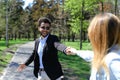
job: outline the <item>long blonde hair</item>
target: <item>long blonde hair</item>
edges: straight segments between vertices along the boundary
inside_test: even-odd
[[[91,22],[88,29],[88,34],[90,41],[91,42],[94,53],[94,57],[92,63],[92,69],[96,69],[99,73],[100,68],[104,68],[104,69],[109,76],[109,70],[105,63],[104,59],[105,57],[108,53],[109,48],[112,48],[110,47],[116,44],[120,44],[120,21],[114,14],[108,13],[101,13],[97,15],[96,15]]]

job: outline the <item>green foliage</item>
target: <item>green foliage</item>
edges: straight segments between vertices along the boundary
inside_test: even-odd
[[[84,32],[86,33],[88,25],[89,25],[90,18],[92,18],[95,14],[100,12],[98,8],[100,8],[100,5],[105,2],[109,2],[113,8],[111,10],[112,14],[114,10],[114,4],[115,6],[115,11],[120,11],[118,6],[120,2],[120,1],[116,0],[115,1],[113,0],[34,0],[32,6],[28,6],[24,9],[23,10],[24,1],[22,0],[0,0],[0,37],[4,38],[5,36],[6,30],[5,32],[6,26],[5,17],[8,16],[8,34],[10,39],[14,39],[19,38],[19,39],[24,37],[29,38],[34,37],[35,40],[38,35],[37,32],[37,26],[38,28],[37,22],[39,18],[45,16],[50,17],[53,22],[52,25],[52,31],[53,33],[58,35],[61,37],[65,36],[66,37],[73,36],[73,34],[75,35],[79,35],[79,32]],[[8,8],[6,8],[7,3],[6,5],[5,1],[8,1]],[[8,10],[8,14],[6,14],[6,10]],[[118,12],[116,13],[119,14]]]
[[[5,32],[5,12],[6,8],[5,1],[4,0],[0,0],[0,37],[2,33],[3,35]]]
[[[8,19],[9,23],[9,32],[10,30],[9,34],[11,31],[12,34],[16,34],[20,32],[21,32],[22,28],[22,24],[21,26],[22,22],[21,20],[20,20],[23,13],[23,7],[22,9],[23,3],[23,1],[21,0],[13,0],[9,1],[9,2],[8,6],[10,11],[8,12],[9,16],[9,21]]]
[[[94,11],[97,5],[98,4],[94,4],[98,1],[96,0],[91,0],[93,1],[87,0],[76,0],[78,1],[70,0],[65,0],[65,3],[64,8],[66,12],[70,14],[70,22],[69,23],[71,26],[72,31],[76,33],[79,33],[80,29],[80,24],[81,24],[80,20],[83,19],[84,20],[90,17],[91,14],[95,14],[92,12],[96,12]],[[87,21],[83,21],[83,26],[85,26],[81,29],[85,29],[86,32],[86,28],[88,27],[89,22]],[[83,11],[83,15],[82,13]]]

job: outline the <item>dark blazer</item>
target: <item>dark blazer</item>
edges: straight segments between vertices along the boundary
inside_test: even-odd
[[[55,80],[61,76],[63,75],[62,69],[60,64],[58,60],[58,54],[57,56],[58,50],[64,52],[64,51],[66,48],[66,46],[60,43],[58,37],[54,35],[50,35],[49,33],[48,39],[47,37],[46,43],[43,50],[43,63],[44,69],[47,74],[51,80]],[[27,66],[33,61],[34,61],[34,74],[37,78],[38,77],[39,67],[40,63],[39,62],[38,50],[39,40],[38,38],[35,42],[34,50],[32,54],[25,63],[26,67]]]

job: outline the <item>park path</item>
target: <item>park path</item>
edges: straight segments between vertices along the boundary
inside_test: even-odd
[[[8,64],[7,69],[6,67],[3,74],[4,75],[0,77],[0,80],[36,80],[36,79],[33,74],[33,63],[32,63],[21,72],[17,72],[17,67],[18,69],[19,64],[24,63],[28,57],[29,57],[33,50],[34,45],[34,41],[30,42],[29,42],[20,46],[19,46],[12,59],[10,62],[10,64]],[[77,77],[74,73],[73,75],[73,70],[66,68],[63,68],[63,71],[65,75],[65,80],[79,80],[78,77],[78,75]],[[61,65],[64,67],[63,64]]]
[[[17,67],[18,69],[19,64],[24,63],[24,60],[25,62],[28,57],[29,57],[33,50],[34,42],[27,42],[29,43],[19,46],[19,47],[13,57],[10,63],[9,65],[8,63],[8,66],[4,71],[3,75],[0,79],[1,80],[36,80],[36,79],[33,74],[33,68],[32,70],[33,66],[33,63],[31,64],[27,67],[21,72],[17,72]]]

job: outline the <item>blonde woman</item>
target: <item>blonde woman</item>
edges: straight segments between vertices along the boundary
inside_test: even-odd
[[[91,61],[91,73],[90,80],[120,80],[120,21],[114,14],[108,13],[102,13],[97,15],[96,15],[91,22],[88,29],[88,34],[93,50],[94,51],[85,51],[79,50],[79,51],[72,48],[71,49],[72,54],[76,54],[81,57],[87,61]]]

